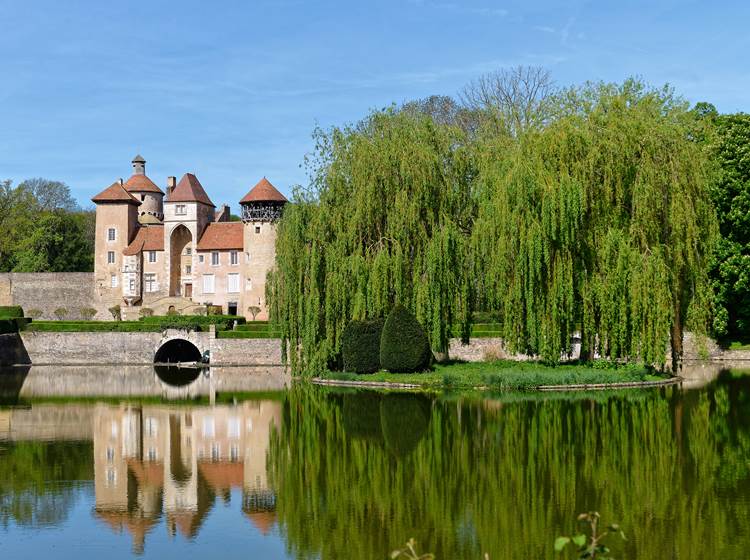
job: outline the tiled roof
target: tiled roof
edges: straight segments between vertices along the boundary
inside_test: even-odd
[[[141,226],[137,231],[136,235],[133,240],[123,252],[123,255],[130,256],[136,255],[144,251],[164,251],[164,230],[162,225]]]
[[[96,203],[129,203],[138,205],[142,204],[124,189],[124,188],[119,182],[115,182],[109,187],[92,198],[91,200]]]
[[[134,174],[125,182],[124,187],[128,192],[151,192],[158,193],[163,195],[164,193],[155,183],[145,175]]]
[[[168,197],[168,202],[200,202],[215,207],[195,175],[187,172],[180,180],[173,191]]]
[[[241,199],[240,203],[261,202],[266,202],[270,201],[277,202],[287,202],[287,199],[264,177]]]
[[[197,251],[216,250],[243,249],[243,226],[242,222],[216,222],[208,224],[205,229],[197,245]]]

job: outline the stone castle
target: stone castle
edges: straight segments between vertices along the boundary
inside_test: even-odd
[[[167,177],[166,194],[146,174],[146,161],[139,155],[132,160],[133,174],[127,181],[119,180],[92,198],[96,206],[95,255],[93,305],[101,311],[119,304],[124,319],[137,319],[145,307],[157,314],[164,314],[172,310],[183,314],[193,314],[204,310],[207,305],[221,307],[223,313],[261,320],[269,317],[265,297],[266,276],[275,261],[276,224],[287,200],[265,177],[240,200],[241,221],[231,221],[229,206],[223,205],[218,210],[195,175],[187,172],[178,182],[175,177]]]

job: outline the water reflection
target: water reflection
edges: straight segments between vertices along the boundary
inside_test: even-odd
[[[272,398],[214,392],[213,402],[152,402],[167,397],[131,399],[117,404],[28,400],[29,378],[8,384],[17,387],[19,405],[0,409],[0,552],[9,558],[50,555],[127,557],[133,553],[154,557],[204,557],[225,550],[262,558],[381,559],[411,536],[440,559],[476,558],[553,558],[552,539],[575,529],[575,514],[591,508],[626,528],[629,541],[614,543],[617,558],[746,558],[750,540],[750,376],[739,370],[699,369],[690,374],[691,384],[654,390],[607,393],[544,394],[530,393],[431,395],[344,390],[296,385]],[[71,390],[69,383],[48,378],[49,389]],[[230,381],[213,377],[214,386],[231,386]],[[118,383],[116,374],[107,375],[108,382]]]
[[[10,520],[31,525],[56,524],[66,519],[73,504],[75,492],[66,484],[60,493],[55,481],[94,480],[94,515],[117,532],[127,531],[132,537],[133,552],[142,553],[149,533],[164,519],[166,530],[172,536],[178,533],[189,539],[196,537],[218,498],[229,505],[232,489],[241,491],[241,511],[262,533],[267,534],[275,524],[275,496],[267,478],[266,463],[270,432],[281,427],[281,403],[276,401],[248,400],[231,406],[196,407],[122,404],[118,405],[36,405],[29,408],[0,410],[0,481],[0,517],[6,526]],[[67,474],[61,478],[55,477],[57,468]],[[90,440],[93,444],[93,458],[90,446],[79,440]]]

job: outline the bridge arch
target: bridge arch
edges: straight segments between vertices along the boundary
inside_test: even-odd
[[[173,338],[168,340],[157,349],[154,358],[154,363],[161,364],[183,362],[200,362],[203,356],[199,348],[193,342],[180,338]]]

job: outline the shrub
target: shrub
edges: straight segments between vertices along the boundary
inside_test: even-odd
[[[352,320],[345,328],[342,334],[342,345],[343,367],[344,371],[353,372],[360,374],[377,372],[380,368],[380,342],[384,321],[379,319],[360,321]]]
[[[37,319],[41,317],[43,314],[42,310],[34,308],[30,309],[26,312],[27,316],[33,319]]]
[[[179,314],[181,313],[177,310],[172,306],[171,305],[166,314],[166,315],[172,317],[181,315]]]
[[[253,320],[254,322],[257,315],[261,311],[260,307],[256,306],[248,306],[248,311],[251,315]]]
[[[142,307],[140,311],[140,317],[149,317],[153,316],[153,310],[150,308],[146,307]]]
[[[93,319],[93,317],[97,314],[97,310],[93,308],[89,307],[79,308],[79,313],[81,318],[88,321]]]
[[[115,321],[121,321],[122,318],[121,313],[121,308],[119,304],[114,306],[113,306],[108,309],[112,316]]]
[[[380,344],[380,358],[381,366],[391,372],[410,372],[421,371],[430,366],[432,355],[428,338],[422,327],[411,312],[400,305],[396,305],[389,315],[384,324]]]
[[[22,306],[0,306],[0,319],[11,319],[20,317],[24,317],[24,312]]]
[[[210,306],[207,306],[207,315],[221,315],[223,314],[223,310],[221,306],[212,305],[208,305]]]
[[[68,313],[67,309],[63,307],[59,307],[61,308],[58,308],[53,311],[53,315],[59,320],[63,320],[67,317]]]

